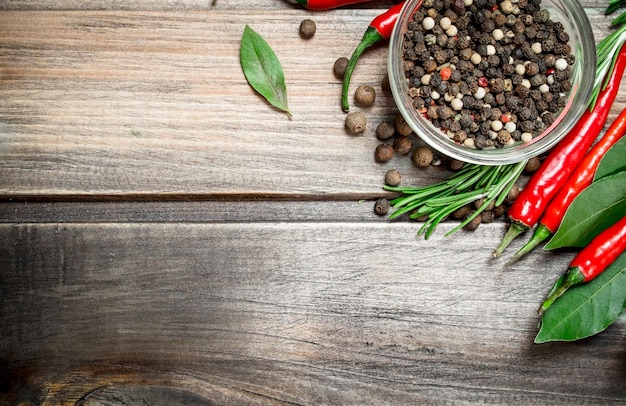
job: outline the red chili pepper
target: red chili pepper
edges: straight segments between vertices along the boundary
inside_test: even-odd
[[[344,75],[342,91],[342,108],[345,112],[349,112],[348,92],[352,73],[361,54],[368,48],[383,40],[390,38],[404,2],[395,5],[383,13],[374,18],[366,30],[360,42],[354,51],[346,67]]]
[[[539,309],[540,314],[545,310],[559,297],[569,288],[576,285],[589,282],[598,276],[618,258],[626,249],[626,215],[614,224],[600,233],[584,248],[579,252],[571,262],[567,271],[556,283],[547,298],[542,304]]]
[[[535,225],[543,213],[545,208],[566,182],[576,165],[583,157],[603,128],[614,100],[618,92],[623,74],[626,67],[626,45],[622,45],[613,70],[606,86],[600,93],[597,101],[592,111],[586,110],[577,123],[564,139],[552,150],[539,169],[530,179],[526,186],[514,201],[509,210],[511,225],[504,237],[493,253],[494,258],[499,256],[510,243],[519,235]]]
[[[592,183],[597,168],[604,154],[619,140],[626,134],[626,107],[612,124],[601,139],[592,148],[578,165],[575,170],[564,185],[550,202],[541,218],[532,238],[516,253],[508,263],[508,265],[518,260],[533,249],[538,245],[552,236],[557,230],[569,206],[576,197],[588,186]]]
[[[366,2],[367,2],[372,0],[296,0],[299,4],[310,10],[325,10],[332,9],[344,6]]]

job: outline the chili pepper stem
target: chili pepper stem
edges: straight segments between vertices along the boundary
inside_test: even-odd
[[[541,315],[561,296],[570,288],[573,286],[583,283],[585,278],[583,274],[577,266],[569,268],[565,275],[558,280],[548,296],[541,305],[537,311]]]
[[[365,50],[383,39],[383,37],[376,29],[371,26],[369,26],[366,30],[360,42],[354,51],[346,67],[343,80],[342,93],[342,101],[341,101],[343,112],[349,112],[349,104],[348,95],[350,82],[352,73],[360,56]]]
[[[502,253],[510,244],[515,238],[521,234],[529,229],[529,227],[517,222],[513,222],[510,226],[505,235],[499,244],[493,252],[492,255],[495,258],[499,257]]]
[[[511,258],[505,265],[506,268],[519,260],[524,256],[530,252],[536,247],[543,242],[550,238],[554,234],[546,226],[540,223],[537,227],[531,239],[514,255]]]

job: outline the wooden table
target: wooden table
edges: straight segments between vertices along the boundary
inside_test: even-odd
[[[53,1],[5,0],[0,7],[0,405],[201,404],[555,404],[626,404],[626,325],[622,319],[598,336],[575,343],[532,344],[538,323],[537,306],[574,253],[536,253],[509,269],[489,255],[507,228],[503,220],[445,238],[456,223],[444,223],[429,241],[415,235],[419,224],[406,221],[391,222],[373,214],[373,199],[387,195],[382,189],[384,173],[398,167],[407,185],[427,185],[449,175],[440,168],[417,169],[402,155],[383,165],[373,160],[375,125],[397,114],[391,95],[379,89],[386,69],[387,46],[376,47],[365,54],[354,73],[353,84],[373,84],[379,92],[375,107],[367,109],[368,129],[362,137],[349,136],[343,129],[344,114],[339,107],[340,85],[331,72],[335,59],[351,53],[371,19],[394,2],[384,1],[327,12],[309,12],[285,1],[57,0]],[[292,119],[267,105],[246,83],[238,59],[239,43],[246,24],[265,37],[284,66]],[[583,0],[598,40],[609,31],[603,3]],[[314,18],[318,31],[310,41],[297,35],[301,19]],[[626,105],[625,84],[608,120]]]

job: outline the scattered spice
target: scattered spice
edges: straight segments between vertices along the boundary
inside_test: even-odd
[[[356,88],[355,94],[355,100],[357,104],[363,107],[371,107],[374,103],[376,98],[376,94],[375,90],[372,86],[366,85],[361,85]]]
[[[452,140],[458,144],[477,149],[500,148],[531,140],[533,135],[541,132],[552,123],[565,104],[571,87],[570,78],[574,56],[567,44],[569,37],[561,23],[552,21],[547,10],[538,10],[541,1],[535,0],[492,2],[481,0],[458,2],[435,0],[425,0],[420,9],[414,13],[408,25],[403,44],[403,60],[411,98],[415,108],[424,110],[426,117]],[[499,111],[497,115],[489,114],[495,110]],[[499,118],[504,115],[506,123]]]
[[[358,60],[363,52],[370,47],[383,40],[389,39],[396,23],[404,2],[400,2],[381,14],[374,18],[366,30],[360,42],[354,51],[350,59],[344,75],[342,90],[342,101],[341,99],[342,108],[345,112],[349,112],[348,91],[352,73]]]
[[[349,60],[345,57],[339,57],[335,62],[333,66],[333,72],[336,78],[342,80]]]
[[[401,182],[402,177],[400,172],[396,169],[389,169],[385,175],[385,184],[389,186],[398,186]]]
[[[299,28],[299,32],[300,36],[304,39],[311,39],[314,35],[316,31],[316,24],[313,20],[309,19],[306,19],[302,20]]]
[[[356,135],[361,134],[365,131],[367,120],[365,114],[361,112],[351,112],[346,115],[345,121],[345,125],[348,131],[352,134]]]
[[[529,159],[524,169],[524,173],[529,174],[536,172],[539,168],[541,164],[541,160],[540,158],[536,156]]]
[[[388,162],[392,159],[394,154],[394,150],[392,146],[388,144],[380,144],[376,147],[375,152],[375,160],[380,163]]]
[[[470,221],[462,228],[466,231],[474,231],[478,228],[482,221],[482,213],[477,215],[473,215],[476,213],[474,211],[470,211],[467,216],[466,219],[470,219]]]
[[[409,137],[407,136],[401,136],[396,138],[393,145],[395,150],[400,154],[405,155],[409,153],[411,151],[412,147],[412,143]]]
[[[428,147],[423,146],[415,149],[412,155],[412,162],[418,167],[424,168],[430,166],[433,160],[434,155],[432,150]]]
[[[395,128],[394,125],[388,122],[384,121],[382,121],[377,127],[376,132],[376,136],[379,140],[383,141],[388,139],[394,136],[395,132]]]
[[[395,118],[394,125],[394,127],[397,133],[403,136],[408,136],[412,134],[413,133],[412,129],[401,114],[397,114]]]
[[[374,210],[375,214],[381,216],[388,214],[390,207],[390,203],[387,199],[383,198],[378,198],[375,203]]]

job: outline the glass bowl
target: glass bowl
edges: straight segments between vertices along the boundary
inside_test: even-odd
[[[551,20],[562,23],[569,36],[569,44],[575,59],[571,72],[570,81],[572,86],[568,93],[567,102],[560,112],[556,113],[554,122],[539,134],[535,134],[532,139],[499,148],[494,147],[481,149],[465,146],[454,141],[414,107],[412,98],[409,94],[409,82],[404,71],[403,50],[404,34],[408,31],[407,27],[417,9],[421,6],[422,0],[407,0],[399,16],[390,40],[389,59],[389,80],[393,96],[399,111],[418,137],[430,146],[446,156],[466,162],[484,165],[498,165],[516,163],[544,153],[556,145],[576,123],[587,107],[590,97],[595,76],[596,60],[596,51],[594,38],[591,26],[584,10],[577,0],[543,0],[540,7],[549,11]]]

